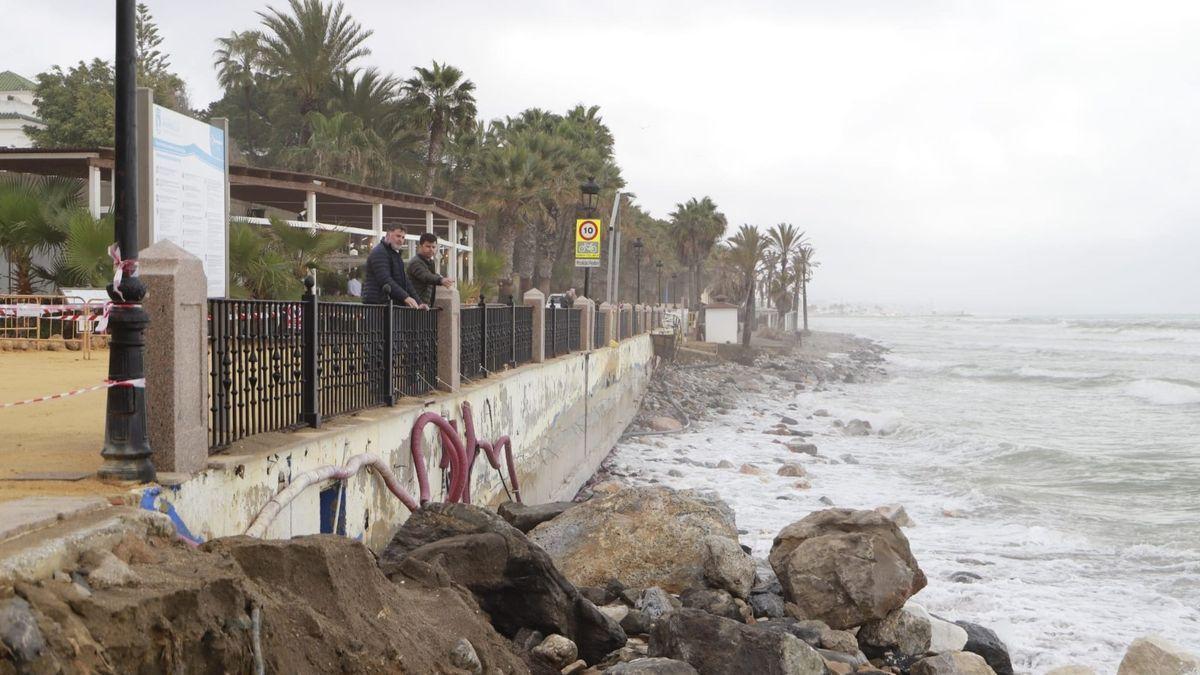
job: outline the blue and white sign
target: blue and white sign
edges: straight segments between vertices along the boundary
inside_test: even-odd
[[[160,106],[153,105],[153,241],[169,240],[200,258],[203,262],[210,297],[226,296],[226,242],[228,218],[226,196],[228,177],[226,173],[226,142],[224,130]]]

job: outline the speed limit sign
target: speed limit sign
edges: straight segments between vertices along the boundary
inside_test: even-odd
[[[576,225],[576,240],[575,251],[576,267],[599,267],[601,246],[600,245],[602,228],[600,219],[578,219]]]

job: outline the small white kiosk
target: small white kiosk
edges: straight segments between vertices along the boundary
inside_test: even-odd
[[[723,344],[736,344],[738,340],[738,306],[727,303],[718,302],[705,305],[704,310],[705,315],[704,322],[705,333],[704,342]]]

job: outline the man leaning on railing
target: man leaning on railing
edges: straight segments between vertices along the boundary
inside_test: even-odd
[[[433,259],[437,251],[437,237],[432,233],[427,232],[420,235],[416,256],[409,261],[407,268],[407,275],[414,290],[413,294],[419,302],[427,305],[433,303],[434,299],[435,288],[440,285],[449,289],[453,284],[453,280],[436,273]]]
[[[368,304],[386,304],[389,298],[398,303],[414,308],[428,309],[428,305],[418,301],[416,294],[408,278],[400,251],[405,245],[405,228],[396,225],[387,231],[383,239],[370,253],[365,264],[365,280],[363,284],[363,303]]]

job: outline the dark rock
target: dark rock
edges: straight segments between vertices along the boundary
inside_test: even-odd
[[[598,587],[579,586],[577,588],[580,594],[595,605],[600,606],[612,603],[617,600],[617,597],[611,594],[607,589]]]
[[[972,583],[983,579],[981,575],[966,571],[957,571],[948,576],[949,580],[958,583]]]
[[[830,506],[835,505],[832,499],[826,496],[822,496],[818,501],[823,504]]]
[[[852,419],[845,426],[843,431],[846,435],[855,436],[866,436],[870,434],[872,429],[870,422],[864,420]]]
[[[405,560],[412,559],[441,566],[454,581],[469,588],[500,634],[510,637],[523,627],[566,636],[576,643],[583,658],[592,663],[625,643],[626,636],[617,623],[602,613],[567,580],[544,551],[497,515],[485,509],[464,504],[431,503],[416,511],[398,530],[380,557],[379,565],[388,576],[400,571]]]
[[[759,629],[786,632],[798,638],[814,648],[820,646],[821,635],[830,628],[822,622],[810,620],[802,620],[787,617],[760,622],[756,625]]]
[[[998,675],[1013,675],[1013,668],[1007,647],[994,631],[983,626],[965,621],[956,621],[955,623],[967,631],[968,641],[962,650],[980,655],[994,671]]]
[[[784,599],[781,594],[766,592],[760,592],[752,591],[749,600],[750,605],[756,618],[769,618],[773,619],[785,617],[786,615]]]
[[[856,465],[860,462],[851,454],[841,454],[841,459],[845,464]]]
[[[627,635],[634,635],[645,634],[649,632],[652,626],[652,622],[643,611],[636,609],[631,609],[621,621],[620,625]]]
[[[658,657],[636,659],[631,661],[620,663],[605,671],[608,675],[697,675],[697,671],[689,664],[683,661]]]
[[[517,632],[511,639],[522,651],[530,651],[544,640],[545,635],[539,631],[533,630],[526,628],[520,628]]]
[[[794,418],[786,416],[781,416],[780,421],[782,424],[791,425],[796,425],[800,422]]]
[[[685,608],[699,609],[715,615],[734,620],[741,620],[742,618],[731,594],[723,590],[705,589],[694,589],[686,592],[679,597]]]
[[[849,653],[822,648],[817,651],[826,662],[843,663],[855,668],[861,666],[867,665],[868,662],[866,658],[861,652],[855,653]]]
[[[669,615],[655,625],[650,634],[649,655],[668,657],[690,663],[701,675],[735,673],[750,673],[768,675],[825,675],[826,669],[823,661],[815,650],[801,640],[786,632],[767,630],[715,616],[703,611],[685,608]]]
[[[669,594],[660,587],[651,587],[643,591],[636,604],[636,608],[642,611],[650,622],[654,622],[674,610],[674,605]]]
[[[19,664],[33,662],[45,648],[45,642],[29,603],[21,597],[13,597],[4,603],[0,610],[0,640]]]
[[[567,510],[578,505],[576,502],[553,502],[536,505],[528,505],[510,501],[501,504],[497,511],[500,516],[523,533],[527,533],[541,523],[553,519]]]
[[[895,523],[876,512],[845,509],[828,509],[813,513],[783,529],[774,540],[769,559],[782,585],[785,599],[795,604],[807,618],[819,619],[836,629],[845,629],[883,618],[903,605],[908,598],[926,586],[927,580],[913,556],[907,539]]]

